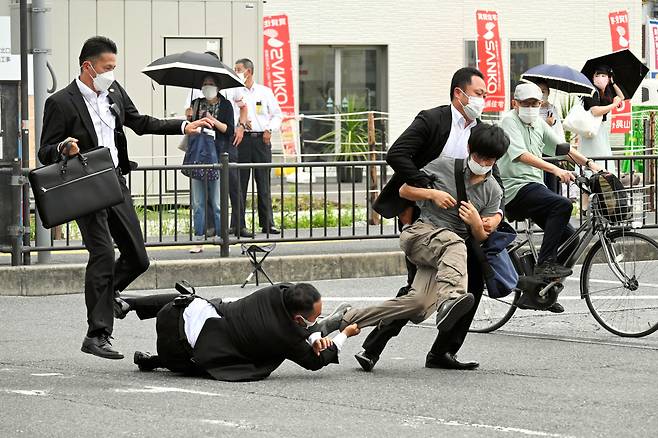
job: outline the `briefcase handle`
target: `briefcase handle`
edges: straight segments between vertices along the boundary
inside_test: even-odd
[[[62,175],[66,174],[67,170],[67,167],[68,161],[72,158],[67,155],[62,154],[62,158],[61,162],[60,173]],[[73,157],[77,157],[80,161],[83,167],[86,168],[88,164],[88,162],[87,158],[80,153],[78,153]]]

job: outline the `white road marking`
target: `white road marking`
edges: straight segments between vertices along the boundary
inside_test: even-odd
[[[241,419],[237,424],[236,422],[220,420],[210,419],[202,419],[200,422],[208,424],[217,425],[239,429],[254,429],[256,425],[253,425]]]
[[[43,396],[47,395],[47,391],[41,390],[6,390],[6,392],[30,396]]]
[[[62,374],[60,373],[34,373],[30,376],[43,377],[58,376],[62,376]]]
[[[421,416],[415,416],[410,419],[405,421],[405,425],[415,428],[417,428],[417,423],[427,424],[432,423],[447,426],[452,426],[491,430],[508,433],[531,436],[551,437],[560,438],[571,438],[571,436],[547,432],[542,431],[496,425],[484,424],[453,420],[448,420],[437,418]]]
[[[593,279],[589,279],[589,281],[593,283],[610,284],[617,284],[621,286],[620,281],[618,280],[607,280]],[[641,282],[640,285],[643,286],[649,287],[658,288],[658,284]],[[567,281],[576,282],[580,282],[580,278],[575,278],[569,277],[568,276]]]
[[[222,394],[210,392],[191,390],[182,388],[149,386],[145,386],[144,388],[127,388],[115,389],[115,392],[120,393],[148,393],[152,394],[173,393],[182,393],[200,395],[217,397],[221,397],[225,396]]]

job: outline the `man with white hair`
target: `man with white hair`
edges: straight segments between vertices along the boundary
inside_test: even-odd
[[[567,144],[560,144],[560,139],[547,123],[539,117],[542,95],[541,89],[535,83],[521,83],[514,89],[513,110],[506,113],[501,120],[501,126],[510,139],[510,145],[505,155],[497,162],[505,192],[505,212],[510,219],[515,220],[531,219],[545,231],[535,270],[535,275],[547,278],[563,278],[572,274],[572,270],[560,264],[557,255],[558,249],[575,231],[569,224],[572,208],[571,202],[566,198],[550,191],[544,183],[542,171],[553,174],[565,183],[575,179],[572,173],[542,159],[542,153],[552,156],[559,155],[568,155],[571,160],[596,172],[601,169],[595,163]],[[557,302],[550,310],[558,313],[564,310]]]

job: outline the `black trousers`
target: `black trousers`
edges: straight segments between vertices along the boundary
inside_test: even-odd
[[[83,241],[89,253],[89,257],[85,273],[85,301],[87,309],[88,336],[97,336],[104,333],[110,335],[113,330],[113,299],[116,291],[122,291],[149,267],[149,259],[144,244],[142,232],[124,176],[117,172],[124,197],[123,203],[77,219],[77,223],[81,232]],[[115,260],[113,241],[118,247],[120,254],[119,258]]]
[[[268,229],[274,225],[272,206],[271,191],[270,168],[255,168],[253,171],[257,194],[258,215],[259,225],[261,229]],[[271,163],[272,159],[271,144],[264,143],[262,136],[255,137],[246,132],[243,139],[238,148],[239,163]],[[242,210],[241,217],[244,224],[247,197],[251,194],[248,191],[248,185],[251,177],[252,169],[240,169],[240,178],[242,197]]]
[[[506,214],[513,220],[519,220],[530,218],[545,232],[537,262],[541,263],[545,261],[556,261],[559,246],[575,233],[574,228],[569,224],[572,208],[572,202],[563,196],[554,193],[541,183],[529,183],[520,189],[516,196],[505,207]]]
[[[475,301],[473,308],[456,323],[451,330],[444,332],[439,332],[426,358],[430,359],[434,355],[439,355],[447,352],[454,354],[460,349],[465,339],[481,298],[484,287],[483,276],[478,259],[467,244],[468,292],[474,295]],[[363,344],[364,350],[371,356],[379,357],[383,351],[388,341],[399,334],[403,327],[407,324],[408,320],[397,320],[388,324],[375,328],[367,337]],[[406,295],[409,291],[408,285],[399,290],[397,296]],[[413,270],[414,276],[416,269],[414,265]]]

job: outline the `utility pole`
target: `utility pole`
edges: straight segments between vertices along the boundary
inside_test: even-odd
[[[24,168],[29,166],[29,111],[28,88],[28,37],[27,33],[28,13],[27,0],[20,0],[20,54],[21,74],[20,93],[21,119],[21,165]],[[29,185],[23,185],[22,202],[22,222],[23,246],[30,246],[30,218]],[[30,265],[30,253],[26,251],[23,255],[23,265]]]
[[[34,92],[35,144],[38,150],[42,129],[44,105],[49,92],[55,92],[56,84],[53,74],[53,88],[48,91],[49,73],[48,57],[51,51],[48,42],[49,19],[51,8],[47,6],[46,0],[32,0],[32,20],[31,24],[34,82]],[[36,221],[36,246],[51,246],[50,231],[44,228],[39,214],[35,211]],[[51,259],[51,252],[41,251],[37,255],[38,263],[43,264],[49,263]],[[41,164],[37,159],[37,164]]]

